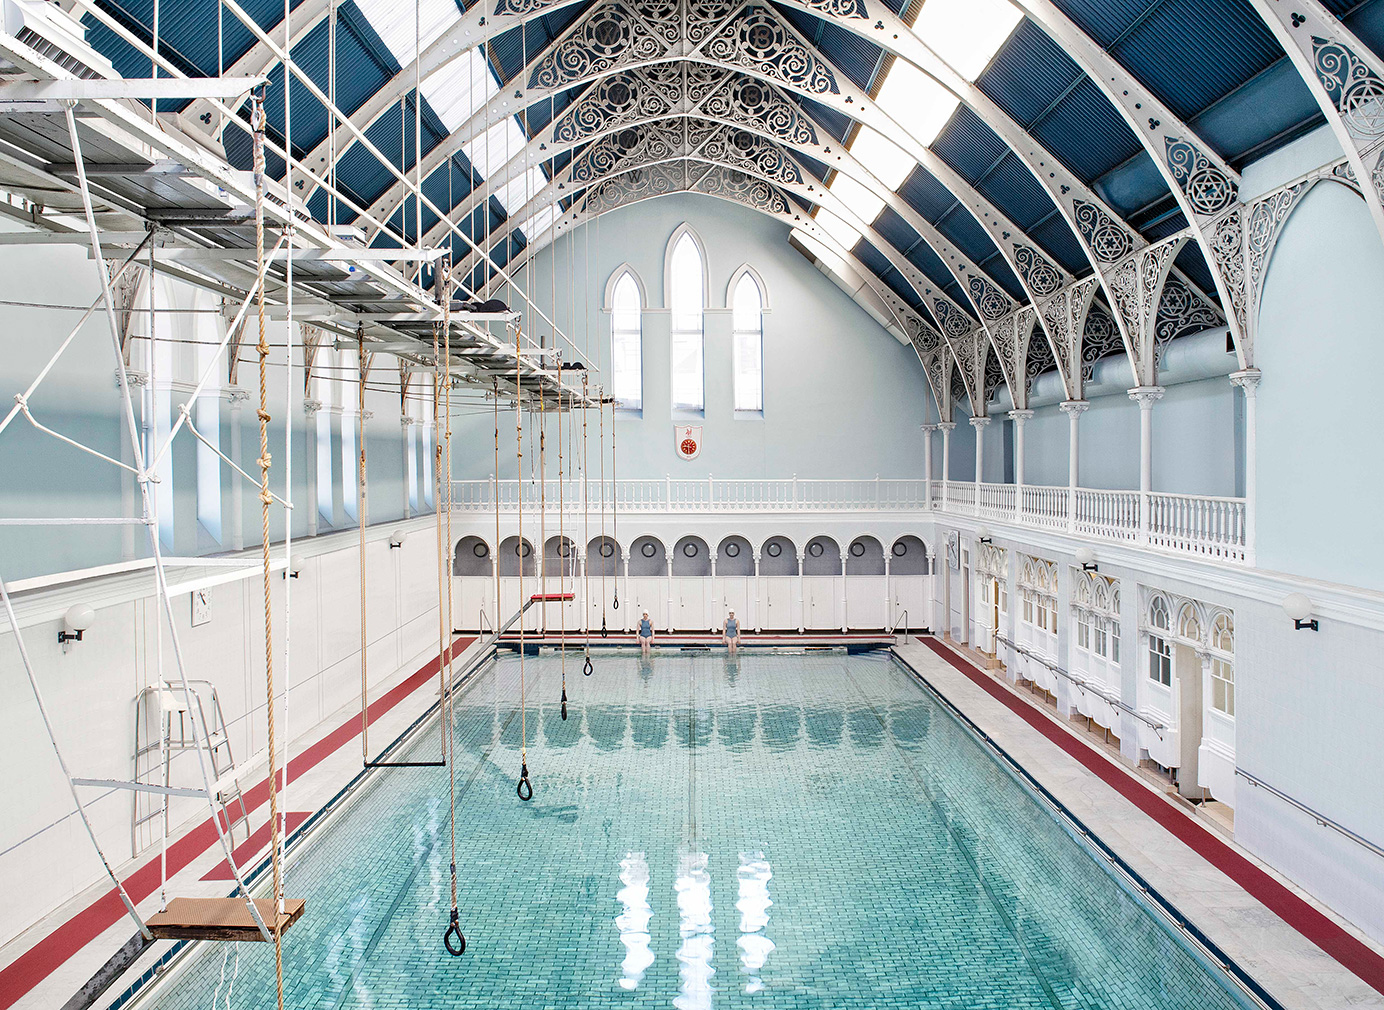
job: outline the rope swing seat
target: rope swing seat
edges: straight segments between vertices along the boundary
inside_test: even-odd
[[[281,934],[303,915],[306,900],[299,898],[284,898],[281,911],[275,912],[277,902],[274,898],[255,899],[254,903],[261,918],[270,930],[271,936],[267,938],[252,917],[245,901],[239,897],[215,897],[199,898],[175,897],[168,902],[167,908],[148,917],[146,924],[153,938],[175,940],[250,941],[266,942]]]

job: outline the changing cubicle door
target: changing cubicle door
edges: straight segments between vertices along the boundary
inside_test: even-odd
[[[623,619],[611,614],[612,628],[617,620],[627,620],[629,629],[637,629],[643,611],[648,611],[655,631],[662,631],[667,628],[668,609],[667,604],[669,587],[667,577],[631,577],[620,587],[628,592],[628,600],[622,592],[621,599],[621,613],[625,607],[631,608]]]
[[[707,584],[710,578],[695,576],[681,576],[672,578],[673,626],[676,630],[696,632],[704,631],[707,627]]]
[[[761,576],[759,580],[760,586],[760,601],[764,611],[760,625],[767,630],[794,630],[798,627],[796,601],[798,590],[798,576]]]
[[[839,630],[840,626],[839,606],[840,580],[843,576],[819,576],[803,576],[803,625],[806,629],[822,631]]]
[[[846,576],[846,625],[853,630],[869,630],[887,628],[892,622],[887,621],[886,577],[877,575]]]
[[[901,633],[904,628],[919,630],[928,627],[930,623],[928,603],[928,576],[922,575],[891,576],[892,589],[891,596],[892,612],[890,616],[889,627],[897,626]]]
[[[475,631],[489,631],[497,626],[497,613],[495,605],[495,588],[493,578],[478,576],[453,576],[453,627],[458,630]]]
[[[719,631],[724,627],[725,618],[730,611],[734,611],[742,629],[752,629],[755,625],[753,608],[754,596],[754,581],[752,577],[731,576],[714,579],[719,585],[714,593],[714,600],[708,624]]]

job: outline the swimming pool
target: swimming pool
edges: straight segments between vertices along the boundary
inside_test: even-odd
[[[595,676],[582,678],[579,658],[567,658],[568,721],[559,715],[560,659],[549,655],[526,660],[528,760],[536,795],[527,805],[515,797],[520,742],[519,659],[503,658],[475,678],[456,708],[460,905],[468,952],[450,958],[440,944],[450,908],[445,770],[401,769],[377,773],[338,816],[310,839],[287,873],[288,894],[307,898],[307,913],[285,938],[286,1005],[298,1008],[672,1006],[680,1010],[722,1008],[1214,1008],[1252,1005],[1206,959],[1142,904],[935,699],[887,656],[671,654],[643,663],[634,655],[597,655]],[[273,950],[266,944],[206,945],[139,1004],[168,1010],[273,1006]],[[436,752],[436,736],[423,735],[412,747],[420,760]]]

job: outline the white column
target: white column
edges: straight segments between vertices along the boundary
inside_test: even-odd
[[[223,525],[225,533],[225,543],[228,550],[237,551],[244,548],[243,516],[244,482],[238,475],[233,475],[229,482],[229,515]],[[244,466],[242,455],[242,408],[249,398],[248,392],[238,388],[228,388],[226,392],[229,408],[229,426],[228,455],[239,465]],[[315,500],[311,504],[315,510]]]
[[[1246,563],[1253,565],[1255,560],[1257,497],[1257,472],[1256,399],[1257,387],[1262,377],[1261,371],[1255,367],[1230,374],[1232,384],[1241,388],[1245,396],[1245,444],[1244,448],[1245,470],[1245,528],[1244,532]]]
[[[975,430],[975,493],[974,510],[976,514],[980,514],[981,500],[981,486],[983,482],[983,472],[984,430],[992,420],[987,416],[973,417],[968,420]]]
[[[1023,507],[1023,489],[1025,482],[1025,423],[1035,415],[1032,409],[1010,410],[1007,415],[1014,423],[1015,468],[1014,473],[1014,482],[1016,486],[1015,501],[1016,519],[1022,521]]]
[[[318,428],[316,416],[323,406],[321,401],[314,399],[305,399],[303,404],[306,439],[305,463],[306,471],[305,507],[307,514],[307,536],[315,536],[318,532],[318,488],[317,455]],[[232,407],[233,424],[231,445],[233,458],[238,458],[239,448],[239,425],[236,421],[236,412],[234,401]],[[237,517],[236,524],[240,523],[241,510],[233,505],[233,509]]]
[[[1091,406],[1088,400],[1068,400],[1061,403],[1058,408],[1069,416],[1069,474],[1068,478],[1067,529],[1074,530],[1076,515],[1076,491],[1079,486],[1079,417]]]
[[[715,632],[722,626],[716,623],[717,617],[724,615],[725,606],[719,591],[721,587],[717,581],[716,568],[718,553],[716,547],[709,547],[710,575],[712,591],[708,616],[711,631]]]
[[[846,567],[848,556],[848,548],[840,550],[841,566],[841,580],[840,593],[841,615],[841,629],[844,634],[848,631],[847,601],[848,603]]]
[[[410,459],[410,432],[413,421],[406,413],[400,416],[402,450],[401,457],[402,462],[401,475],[402,494],[401,499],[401,516],[406,519],[411,517],[410,502],[410,482],[409,477]]]
[[[754,614],[754,627],[757,634],[762,630],[762,604],[760,586],[760,563],[761,555],[758,549],[753,551],[754,574],[754,597],[755,601]]]
[[[939,628],[945,631],[947,616],[939,587],[935,550],[929,543],[925,548],[928,563],[930,603],[932,612],[932,616],[928,627],[937,635]],[[939,606],[942,607],[941,621],[938,620]]]
[[[671,550],[666,556],[667,586],[667,630],[671,632],[674,627],[674,601],[673,564],[673,553]],[[673,551],[677,550],[675,543]]]
[[[628,548],[621,545],[616,545],[616,549],[620,552],[620,587],[622,591],[621,595],[625,601],[620,610],[625,615],[622,619],[617,617],[617,621],[623,624],[623,630],[628,632],[633,630],[631,618],[637,619],[637,615],[632,615],[633,605],[629,599],[627,591],[628,585],[628,571],[629,561]],[[603,600],[603,609],[605,605]]]
[[[884,593],[885,603],[884,618],[886,628],[891,628],[894,623],[894,606],[890,571],[892,551],[890,546],[885,546],[883,550],[884,574]]]
[[[1128,391],[1128,396],[1139,405],[1140,413],[1140,497],[1139,520],[1141,542],[1147,543],[1149,537],[1152,482],[1152,421],[1151,414],[1153,406],[1164,395],[1164,388],[1160,386],[1139,386]]]
[[[804,568],[805,564],[805,547],[797,550],[798,576],[798,590],[797,594],[798,602],[799,624],[798,629],[801,634],[805,631],[805,609],[806,605],[805,596]]]
[[[937,429],[937,424],[924,424],[920,426],[923,433],[924,463],[924,482],[925,498],[924,507],[928,509],[932,508],[932,432]]]
[[[951,421],[937,423],[937,427],[942,433],[942,469],[943,501],[944,507],[949,506],[948,491],[950,476],[950,433],[956,426],[956,422]]]

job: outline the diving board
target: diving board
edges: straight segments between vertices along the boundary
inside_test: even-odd
[[[154,937],[158,939],[244,941],[263,941],[264,937],[255,923],[244,899],[236,897],[192,898],[179,897],[171,900],[167,909],[149,917],[145,922]],[[305,899],[284,899],[285,910],[275,918],[275,900],[255,898],[255,905],[266,924],[282,933],[302,916],[305,906]]]

